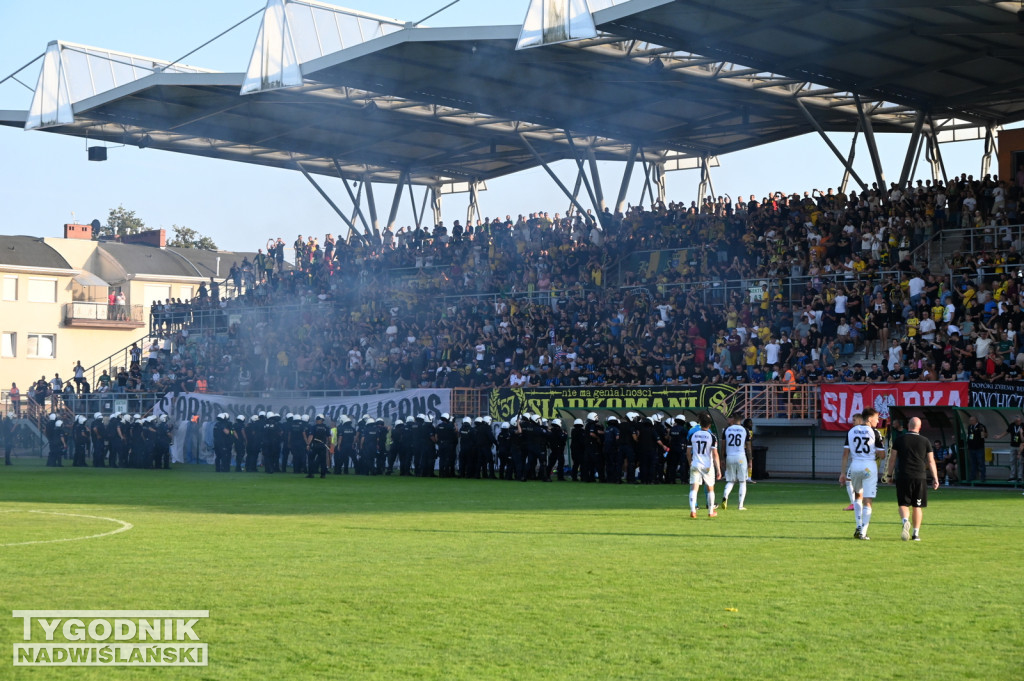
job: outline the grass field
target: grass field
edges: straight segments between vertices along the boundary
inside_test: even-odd
[[[931,498],[920,543],[900,542],[893,487],[882,488],[868,542],[855,541],[844,492],[836,485],[765,482],[750,487],[747,512],[721,511],[717,519],[689,519],[685,488],[352,477],[308,480],[291,474],[214,474],[207,466],[148,471],[43,468],[38,460],[22,460],[0,472],[0,603],[3,647],[0,679],[563,679],[825,679],[996,680],[1021,678],[1024,499],[1019,491],[942,489]],[[13,668],[10,645],[21,640],[21,621],[9,617],[14,609],[209,609],[210,617],[195,628],[210,648],[208,668]],[[117,519],[134,526],[116,534],[68,542],[30,543],[103,534],[125,526],[80,515]]]

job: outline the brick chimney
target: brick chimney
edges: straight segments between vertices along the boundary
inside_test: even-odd
[[[92,240],[92,226],[90,225],[76,224],[70,223],[64,225],[64,238],[69,239]]]

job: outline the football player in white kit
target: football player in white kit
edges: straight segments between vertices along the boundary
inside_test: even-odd
[[[725,441],[726,457],[725,475],[726,483],[723,494],[722,508],[727,509],[729,497],[734,487],[738,482],[739,505],[738,510],[746,510],[745,503],[747,488],[748,461],[750,460],[751,445],[746,428],[742,424],[742,416],[738,414],[732,414],[729,419],[730,425],[725,429],[723,437]]]
[[[843,451],[839,484],[845,484],[848,476],[851,481],[855,492],[854,509],[856,521],[855,539],[869,540],[867,531],[872,511],[872,502],[877,494],[878,472],[877,461],[884,456],[884,444],[879,434],[875,429],[879,419],[879,413],[873,408],[866,408],[862,413],[864,424],[853,426],[848,433],[847,443]]]
[[[687,454],[689,462],[691,488],[689,493],[690,517],[696,518],[697,495],[702,482],[707,488],[709,517],[717,517],[715,502],[714,484],[716,480],[721,479],[721,468],[716,439],[710,428],[712,421],[710,414],[704,412],[698,418],[699,429],[691,434]]]

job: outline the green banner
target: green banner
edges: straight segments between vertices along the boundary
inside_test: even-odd
[[[532,412],[548,419],[563,417],[563,412],[616,412],[622,410],[631,410],[649,414],[659,412],[676,413],[683,410],[715,409],[725,414],[731,413],[737,386],[715,384],[694,386],[578,387],[499,388],[491,391],[489,409],[492,418],[502,421],[526,412]]]

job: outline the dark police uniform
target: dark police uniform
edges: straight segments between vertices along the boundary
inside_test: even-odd
[[[330,431],[325,424],[322,418],[317,418],[315,423],[308,429],[305,439],[310,452],[310,457],[307,478],[314,478],[314,471],[319,471],[321,479],[325,477],[327,472],[326,456],[327,452],[327,446],[330,436]]]

